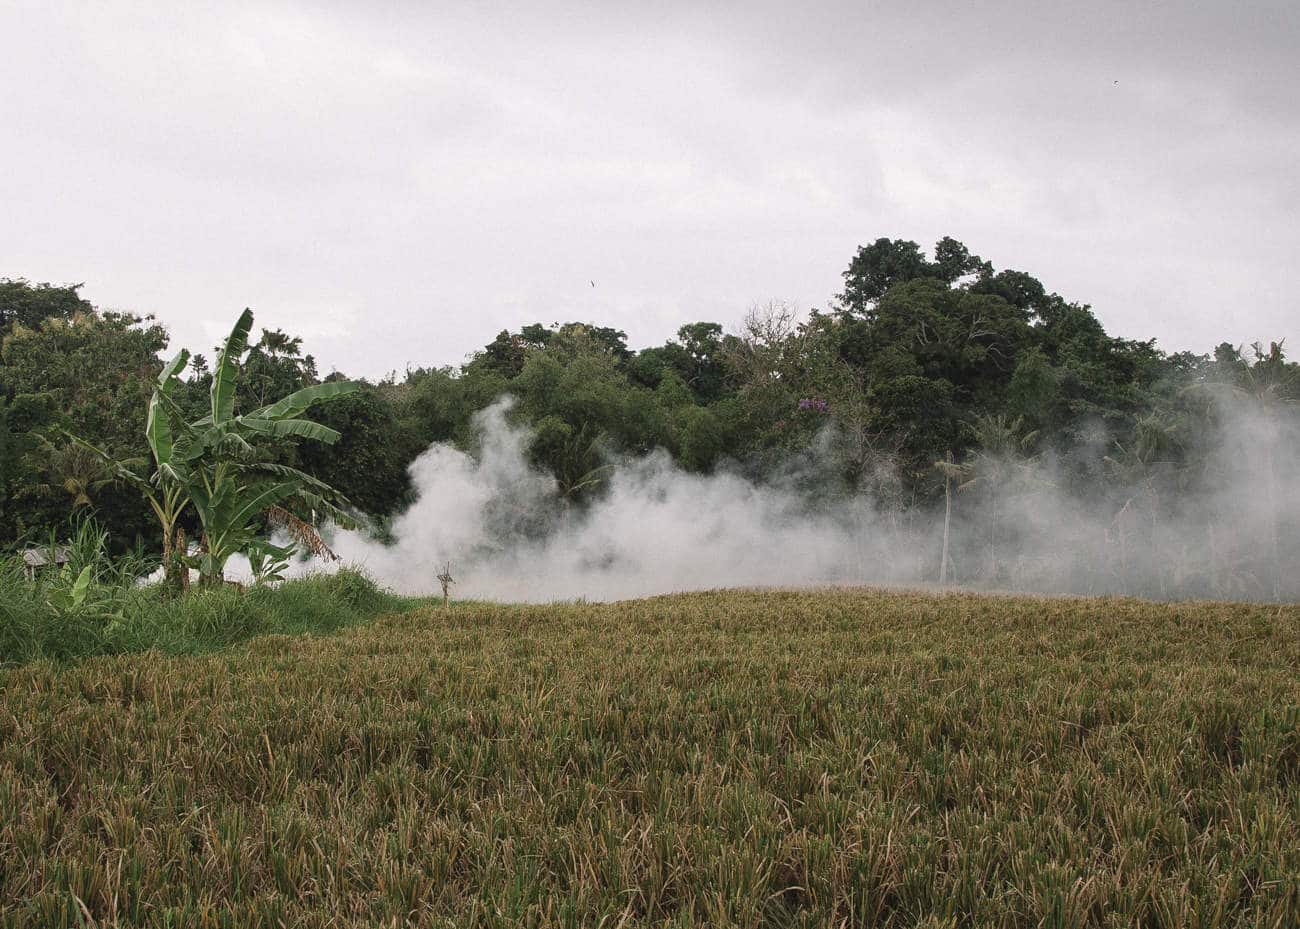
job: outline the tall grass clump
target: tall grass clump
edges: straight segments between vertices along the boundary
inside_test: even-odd
[[[154,649],[169,654],[192,653],[226,646],[261,633],[327,633],[402,606],[406,602],[378,588],[370,578],[355,569],[298,578],[274,586],[198,588],[180,596],[168,596],[160,584],[141,585],[139,580],[153,566],[140,557],[108,559],[92,537],[79,532],[70,547],[68,564],[28,580],[18,557],[0,558],[0,665],[16,665],[40,659],[70,661],[97,655],[134,653]]]
[[[20,555],[0,556],[0,663],[15,663],[42,657],[65,660],[103,651],[106,637],[126,613],[147,604],[148,598],[137,588],[138,580],[153,568],[151,561],[138,551],[114,558],[108,554],[107,533],[92,520],[80,520],[75,524],[69,541],[61,546],[53,535],[47,545],[52,553],[56,548],[66,551],[66,562],[38,572],[34,578],[27,577]]]
[[[329,633],[381,613],[400,609],[407,602],[380,589],[366,574],[354,569],[344,569],[332,574],[315,574],[283,582],[275,586],[256,586],[244,591],[231,586],[212,589],[196,588],[186,596],[156,604],[154,608],[140,613],[137,619],[141,643],[153,639],[148,647],[158,647],[170,653],[201,651],[224,646],[261,634]],[[121,650],[139,651],[138,647]]]

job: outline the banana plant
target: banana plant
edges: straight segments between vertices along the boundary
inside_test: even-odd
[[[157,392],[167,411],[165,428],[158,431],[170,447],[170,471],[182,479],[202,526],[201,550],[197,559],[201,584],[222,584],[225,563],[232,555],[264,544],[262,527],[267,510],[294,502],[345,525],[351,523],[343,508],[347,503],[335,489],[294,468],[262,460],[257,447],[262,440],[298,436],[331,444],[340,438],[339,432],[302,416],[315,404],[358,390],[356,382],[334,381],[305,387],[276,402],[237,416],[234,407],[240,360],[247,350],[253,315],[247,308],[240,316],[217,357],[211,386],[209,414],[187,424],[167,392]]]
[[[333,488],[298,469],[265,460],[258,444],[270,438],[301,437],[332,444],[340,438],[338,431],[302,417],[314,404],[356,391],[358,383],[337,380],[303,388],[276,402],[237,416],[234,407],[240,360],[246,352],[254,315],[244,309],[219,353],[214,368],[208,415],[188,423],[174,395],[191,357],[184,349],[163,367],[151,396],[146,424],[146,437],[155,467],[148,481],[138,475],[128,464],[116,462],[98,448],[98,455],[115,465],[115,474],[139,488],[150,503],[162,527],[164,558],[169,582],[183,587],[190,566],[198,567],[202,585],[221,585],[229,556],[266,546],[263,529],[267,511],[296,503],[315,516],[324,516],[342,525],[352,525],[346,511],[347,501]],[[188,505],[193,507],[202,529],[198,556],[187,555],[178,521]]]
[[[86,565],[75,578],[64,584],[52,588],[47,594],[47,604],[61,614],[65,614],[82,608],[86,601],[89,592],[93,570],[92,566]]]
[[[47,605],[62,622],[77,619],[98,623],[105,631],[110,631],[123,621],[122,602],[113,593],[98,585],[94,573],[94,566],[86,565],[74,575],[68,567],[63,568],[57,577],[46,589],[45,597]]]
[[[266,585],[281,582],[288,568],[295,549],[294,545],[280,546],[265,540],[261,540],[248,547],[244,553],[248,560],[255,585]]]

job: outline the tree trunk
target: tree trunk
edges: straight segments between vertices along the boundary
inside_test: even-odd
[[[999,519],[999,500],[995,491],[992,498],[992,516],[990,520],[989,535],[989,575],[991,581],[996,579],[997,573],[996,535]]]
[[[179,592],[179,580],[177,574],[174,553],[175,542],[171,527],[164,525],[162,535],[162,565],[164,573],[163,586],[166,593],[174,593]]]
[[[1150,552],[1158,554],[1162,550],[1158,540],[1159,530],[1159,496],[1153,486],[1150,492],[1150,505],[1151,533]],[[1156,568],[1158,575],[1161,598],[1167,597],[1167,567],[1161,555],[1157,555],[1157,563]]]
[[[190,569],[184,558],[188,553],[186,536],[184,529],[177,527],[175,534],[176,539],[174,549],[180,589],[181,593],[187,593],[190,588]]]
[[[1266,472],[1265,477],[1268,518],[1267,537],[1266,541],[1270,549],[1274,602],[1282,600],[1282,561],[1280,553],[1279,524],[1277,509],[1278,494],[1273,452],[1271,447],[1266,450],[1265,459]]]
[[[949,557],[950,524],[951,516],[951,477],[945,475],[945,513],[943,535],[941,565],[939,582],[940,586],[946,586]]]

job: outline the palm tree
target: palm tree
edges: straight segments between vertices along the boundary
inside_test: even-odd
[[[1145,508],[1149,522],[1151,548],[1154,552],[1159,550],[1157,538],[1161,500],[1160,495],[1160,482],[1176,465],[1174,457],[1176,427],[1160,414],[1153,412],[1137,421],[1133,438],[1127,446],[1115,439],[1116,454],[1104,456],[1103,461],[1108,470],[1127,495],[1112,521],[1120,542],[1122,571],[1128,575],[1127,538],[1123,522],[1130,509]],[[1158,570],[1162,596],[1167,593],[1165,571]]]
[[[1278,518],[1279,493],[1275,454],[1279,421],[1284,411],[1300,402],[1300,365],[1286,362],[1282,342],[1271,342],[1266,354],[1259,343],[1252,345],[1255,361],[1241,370],[1238,383],[1231,388],[1270,425],[1270,434],[1261,445],[1268,519],[1266,538],[1270,551],[1275,599],[1281,599],[1282,565]]]
[[[71,499],[72,510],[93,505],[92,496],[102,489],[116,482],[116,474],[103,460],[92,451],[72,441],[58,446],[41,435],[38,439],[39,446],[28,457],[35,462],[37,471],[45,477],[45,481],[30,487],[33,492],[51,494],[66,493]]]
[[[1257,417],[1267,431],[1255,445],[1261,457],[1263,491],[1266,503],[1265,543],[1269,549],[1274,599],[1280,599],[1283,580],[1280,534],[1278,521],[1279,499],[1276,453],[1283,416],[1300,402],[1300,365],[1285,360],[1284,341],[1270,342],[1268,352],[1264,351],[1261,343],[1252,344],[1254,362],[1246,362],[1240,350],[1221,345],[1220,367],[1224,369],[1224,376],[1217,380],[1196,386],[1238,403],[1242,410]]]
[[[559,461],[555,469],[555,475],[560,496],[567,503],[585,491],[602,483],[612,466],[603,464],[604,454],[602,447],[605,439],[604,433],[589,424],[585,424],[564,440]]]

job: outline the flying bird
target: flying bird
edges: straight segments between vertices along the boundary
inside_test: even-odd
[[[593,281],[590,281],[591,287],[595,288],[594,287],[596,286],[593,279]]]

